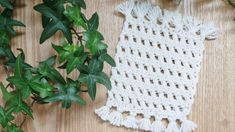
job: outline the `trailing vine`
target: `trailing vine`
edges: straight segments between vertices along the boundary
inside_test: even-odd
[[[115,66],[115,63],[111,56],[107,53],[107,44],[103,43],[104,38],[98,30],[99,22],[99,18],[97,13],[94,13],[88,20],[82,12],[86,7],[84,0],[43,0],[43,3],[37,5],[33,8],[42,14],[42,21],[43,31],[40,38],[40,43],[44,42],[51,37],[57,32],[62,32],[64,38],[60,44],[52,44],[53,49],[57,52],[61,69],[65,69],[68,76],[74,69],[80,73],[78,78],[74,80],[68,77],[64,78],[54,66],[56,61],[56,56],[49,57],[47,60],[40,62],[37,67],[33,67],[25,62],[25,56],[23,50],[18,48],[19,53],[16,57],[11,48],[11,39],[17,32],[12,28],[15,26],[25,26],[21,22],[12,19],[12,13],[16,2],[12,0],[0,0],[0,5],[4,8],[0,15],[0,54],[2,66],[6,69],[7,75],[6,79],[8,84],[5,86],[1,82],[0,87],[3,95],[4,105],[0,107],[0,122],[3,132],[23,132],[22,126],[26,118],[20,124],[16,124],[15,119],[17,115],[23,115],[33,118],[33,115],[31,107],[34,103],[43,104],[56,102],[60,102],[62,104],[62,108],[69,108],[73,102],[82,105],[86,104],[80,95],[81,92],[88,92],[88,93],[92,100],[95,100],[96,94],[96,84],[98,83],[102,84],[109,89],[111,88],[111,83],[109,78],[103,71],[104,62],[106,62],[112,66]],[[76,40],[72,38],[76,36]]]

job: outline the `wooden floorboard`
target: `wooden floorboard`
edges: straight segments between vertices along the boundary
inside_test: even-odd
[[[183,14],[193,16],[204,21],[212,21],[220,28],[220,34],[216,40],[210,41],[206,41],[204,56],[199,82],[197,86],[197,92],[191,114],[190,114],[189,118],[198,124],[198,128],[195,132],[235,132],[235,21],[232,20],[235,18],[235,13],[232,7],[227,4],[225,0],[184,0],[178,8],[168,0],[157,0],[153,2],[164,8],[171,10],[177,10]],[[82,96],[87,100],[87,105],[82,107],[74,104],[71,109],[67,110],[60,109],[60,105],[56,104],[44,106],[37,105],[33,106],[34,120],[28,119],[27,120],[24,128],[26,132],[119,132],[124,131],[131,132],[137,130],[126,129],[122,127],[115,127],[100,120],[94,113],[94,109],[103,105],[106,100],[106,90],[103,86],[99,85],[98,88],[97,98],[93,103],[86,95]],[[51,46],[51,42],[55,43],[60,41],[60,37],[54,37],[42,45],[39,45],[39,39],[42,29],[41,25],[40,14],[34,11],[33,10],[33,6],[42,1],[38,0],[17,0],[17,9],[14,13],[14,17],[26,24],[27,28],[17,28],[21,35],[13,39],[13,49],[22,48],[25,52],[27,62],[35,66],[41,61],[54,54],[55,54]],[[113,9],[124,0],[87,0],[87,16],[91,16],[91,14],[97,11],[100,17],[100,31],[104,34],[105,42],[109,44],[109,53],[114,55],[115,49],[122,26],[124,20],[122,16],[116,14]],[[0,69],[1,73],[0,78],[2,82],[5,76],[1,67]],[[106,65],[104,70],[108,73],[110,72],[110,68]],[[76,77],[76,72],[71,76]]]

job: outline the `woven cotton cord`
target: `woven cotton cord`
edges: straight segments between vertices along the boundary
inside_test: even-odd
[[[218,31],[213,24],[205,24],[191,17],[187,17],[175,12],[171,12],[166,10],[162,11],[158,6],[153,6],[150,2],[146,1],[129,0],[121,4],[117,7],[118,11],[125,15],[125,21],[116,50],[115,60],[117,64],[116,68],[112,68],[112,74],[111,78],[112,86],[112,90],[108,92],[108,97],[106,105],[94,111],[102,120],[107,121],[116,126],[124,126],[128,128],[138,129],[157,132],[189,132],[196,128],[197,125],[187,119],[187,115],[190,113],[196,91],[196,87],[198,80],[198,74],[200,70],[200,64],[202,60],[205,39],[215,39]]]

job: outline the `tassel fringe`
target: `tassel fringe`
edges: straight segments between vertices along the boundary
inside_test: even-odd
[[[161,10],[158,6],[154,6],[148,1],[150,0],[128,0],[118,6],[117,6],[116,10],[121,13],[127,17],[133,16],[134,17],[138,17],[142,19],[145,17],[149,19],[151,21],[159,21],[164,23],[162,24],[173,24],[175,27],[177,32],[184,32],[183,26],[187,28],[187,32],[189,32],[193,35],[199,35],[204,38],[202,39],[207,39],[211,40],[216,38],[218,34],[218,29],[212,24],[205,24],[202,22],[192,17],[188,16],[184,16],[177,12],[173,12],[166,10]]]
[[[134,0],[130,0],[130,1],[123,2],[123,3],[117,6],[116,10],[124,15],[126,15],[126,16],[131,14],[131,13],[133,9],[135,4]]]
[[[100,117],[101,117],[102,120],[106,121],[108,118],[110,112],[110,108],[106,106],[104,106],[100,108],[95,110],[95,113]]]
[[[167,127],[165,132],[180,132],[179,128],[178,127],[176,122],[174,121],[170,121]]]
[[[162,121],[158,120],[156,122],[155,120],[152,124],[151,131],[156,132],[162,132],[166,130],[166,128],[164,124],[163,125]]]
[[[197,129],[197,125],[191,121],[187,120],[186,120],[184,121],[183,121],[181,125],[180,132],[190,132],[193,131],[196,127]]]
[[[140,121],[140,123],[139,128],[143,130],[149,131],[150,129],[151,131],[151,123],[150,119],[144,118]]]
[[[143,17],[147,14],[150,9],[148,9],[152,6],[151,5],[149,2],[143,1],[145,2],[141,1],[136,1],[136,5],[137,5],[139,6],[134,6],[133,9],[132,15],[136,16],[137,17]]]
[[[128,128],[132,128],[137,129],[138,127],[136,119],[134,116],[127,116],[125,120],[123,121],[123,125]]]
[[[120,126],[123,122],[123,117],[121,113],[117,111],[112,111],[114,112],[111,112],[108,118],[108,120],[109,120],[111,124],[118,126]]]
[[[160,8],[157,6],[151,6],[149,9],[149,10],[146,16],[147,18],[154,21],[158,19],[161,21],[162,16],[162,12]],[[152,13],[153,12],[155,13]]]
[[[202,30],[202,33],[205,37],[206,39],[211,40],[216,39],[218,35],[219,31],[219,29],[215,27],[216,26],[212,23],[211,23],[204,25],[204,26]]]
[[[147,131],[158,132],[190,132],[194,130],[197,126],[196,124],[191,121],[184,119],[182,119],[182,122],[180,126],[179,126],[175,120],[170,120],[169,124],[166,127],[162,119],[158,118],[153,122],[151,122],[149,118],[138,119],[133,115],[129,115],[126,117],[123,116],[122,112],[116,111],[116,110],[111,112],[111,111],[110,107],[106,106],[104,106],[96,110],[95,111],[95,112],[101,119],[105,121],[109,121],[112,125],[117,126],[124,126],[128,128],[138,129]]]

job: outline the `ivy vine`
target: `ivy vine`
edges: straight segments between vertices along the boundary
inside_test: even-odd
[[[26,118],[22,122],[21,124],[16,124],[15,119],[17,115],[24,115],[33,118],[33,114],[31,108],[34,103],[43,104],[58,102],[62,103],[62,108],[70,108],[73,102],[82,105],[86,103],[80,95],[81,92],[87,92],[93,101],[95,100],[96,94],[96,84],[99,83],[104,85],[107,89],[111,89],[111,83],[109,77],[103,72],[104,62],[106,62],[114,67],[115,63],[111,56],[107,52],[108,45],[103,42],[104,38],[102,34],[98,31],[99,23],[99,18],[97,13],[94,13],[88,20],[83,12],[86,8],[86,3],[82,0],[43,0],[43,3],[37,5],[33,8],[40,13],[41,13],[43,30],[40,39],[41,44],[53,36],[57,32],[61,32],[64,37],[60,44],[52,44],[53,49],[57,52],[57,54],[60,66],[58,68],[66,70],[67,75],[76,70],[80,73],[78,78],[74,80],[68,77],[64,78],[55,67],[56,60],[56,56],[51,56],[46,60],[39,63],[36,68],[25,62],[25,55],[22,49],[18,49],[19,52],[16,56],[11,49],[11,38],[17,34],[13,27],[18,26],[25,26],[22,22],[12,19],[12,13],[15,6],[15,0],[0,0],[0,5],[2,6],[3,10],[0,15],[0,61],[2,66],[6,69],[7,77],[6,79],[8,84],[5,86],[0,82],[0,88],[2,92],[4,102],[4,106],[0,106],[0,123],[2,127],[2,132],[23,132],[22,126]]]

